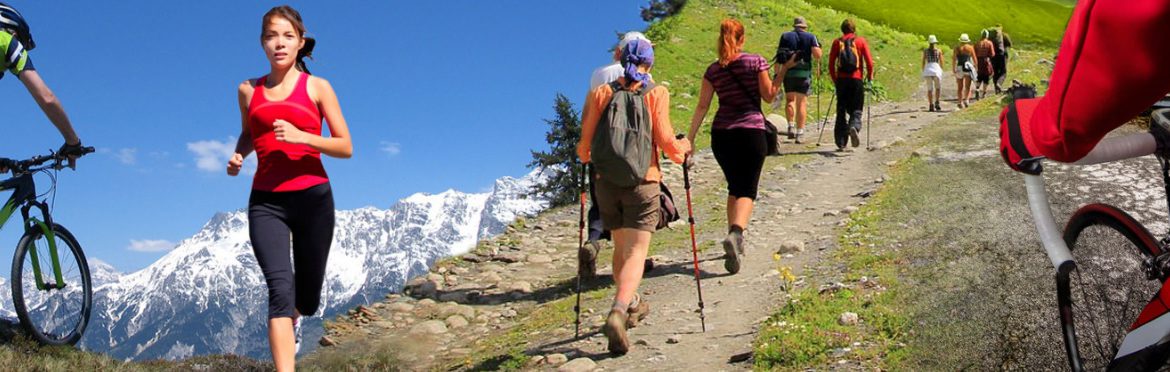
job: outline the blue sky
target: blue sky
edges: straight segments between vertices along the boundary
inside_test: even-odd
[[[565,1],[465,1],[433,2],[395,1],[289,2],[303,14],[309,32],[319,40],[310,69],[333,84],[352,133],[355,151],[352,160],[325,159],[340,210],[371,206],[383,208],[415,192],[440,192],[451,188],[471,192],[486,191],[497,177],[524,175],[531,149],[545,148],[543,119],[552,117],[554,93],[564,92],[579,106],[593,68],[609,63],[615,32],[644,29],[637,10],[642,1],[617,0]],[[29,19],[38,48],[31,53],[35,65],[63,102],[84,142],[101,152],[81,160],[78,171],[61,174],[54,217],[77,234],[88,254],[127,272],[143,268],[164,254],[169,246],[195,233],[215,212],[245,208],[251,177],[227,178],[222,169],[240,127],[235,91],[241,81],[267,73],[267,64],[259,43],[261,17],[268,8],[283,3],[226,1],[178,2],[141,0],[106,2],[9,0]],[[0,79],[0,102],[4,102],[2,157],[26,157],[60,145],[61,139],[15,77]],[[19,225],[10,223],[0,235],[0,257],[8,257],[18,238]]]

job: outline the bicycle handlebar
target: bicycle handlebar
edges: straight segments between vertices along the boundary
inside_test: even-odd
[[[21,174],[33,172],[46,169],[60,170],[66,167],[62,162],[68,159],[73,155],[62,154],[50,150],[49,155],[40,155],[24,160],[0,159],[0,167],[4,167],[8,168],[15,174]],[[96,151],[94,147],[82,147],[76,156],[80,157]],[[39,168],[35,168],[48,162],[53,162],[48,166]]]
[[[1061,229],[1053,217],[1050,204],[1042,175],[1024,175],[1031,214],[1042,244],[1057,271],[1072,269],[1073,259],[1071,253],[1063,238]],[[1130,135],[1104,139],[1083,158],[1071,164],[1078,165],[1088,165],[1112,162],[1154,154],[1158,148],[1158,139],[1153,133],[1139,133]],[[1156,126],[1170,127],[1170,118],[1163,115],[1153,115],[1156,121],[1150,124]]]

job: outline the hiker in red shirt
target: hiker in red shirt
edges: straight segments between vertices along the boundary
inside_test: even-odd
[[[861,130],[865,88],[862,79],[864,75],[866,83],[872,82],[874,71],[874,63],[867,43],[864,38],[855,35],[856,27],[852,19],[847,19],[842,22],[841,29],[843,36],[833,41],[829,59],[830,76],[836,85],[837,97],[837,111],[834,132],[835,142],[839,151],[844,151],[847,141],[851,141],[853,147],[858,147],[860,143],[859,134]]]
[[[1061,162],[1075,162],[1088,154],[1104,136],[1150,107],[1170,90],[1170,68],[1166,68],[1165,61],[1170,60],[1170,49],[1148,44],[1150,35],[1170,35],[1170,2],[1159,0],[1082,0],[1075,9],[1068,25],[1050,81],[1049,94],[1040,99],[1017,99],[1001,113],[1001,154],[1011,168],[1025,173],[1040,174],[1039,163],[1024,160],[1043,157]],[[1119,50],[1128,51],[1124,68],[1119,68],[1116,55]]]

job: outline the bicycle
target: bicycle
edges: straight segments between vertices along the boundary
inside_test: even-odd
[[[1125,371],[1166,369],[1170,351],[1170,256],[1170,233],[1159,241],[1140,223],[1126,212],[1109,204],[1095,203],[1080,207],[1069,219],[1062,233],[1053,217],[1041,171],[1035,175],[1024,175],[1030,209],[1043,246],[1056,272],[1057,301],[1063,340],[1070,368],[1074,371],[1093,370]],[[1072,164],[1081,165],[1099,164],[1155,154],[1160,162],[1169,206],[1170,194],[1170,110],[1159,110],[1152,114],[1150,132],[1104,139],[1086,157]],[[1024,159],[1040,169],[1041,158]]]
[[[92,289],[89,268],[82,249],[73,234],[51,218],[51,203],[37,199],[56,193],[56,172],[64,168],[67,156],[52,153],[47,156],[37,156],[30,159],[17,161],[0,158],[0,165],[12,171],[12,178],[0,182],[0,191],[13,190],[13,194],[0,208],[0,228],[2,228],[19,207],[23,221],[24,233],[17,245],[12,266],[11,283],[14,307],[23,329],[40,343],[51,345],[75,345],[80,339],[88,323],[92,306]],[[33,176],[39,173],[49,174],[52,184],[48,192],[38,195]],[[42,220],[29,215],[34,209],[40,211]],[[82,155],[94,152],[92,147],[82,148]],[[66,249],[62,250],[59,244],[64,244]]]

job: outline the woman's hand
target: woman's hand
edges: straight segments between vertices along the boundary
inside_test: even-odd
[[[230,176],[236,176],[239,174],[244,162],[244,156],[239,153],[235,153],[229,160],[227,167],[227,174]]]
[[[797,53],[793,53],[790,57],[783,65],[785,69],[790,69],[795,66],[798,63],[796,57],[797,57]]]
[[[277,140],[283,142],[291,144],[307,144],[310,138],[310,135],[300,130],[294,125],[282,119],[277,119],[274,123],[274,133]]]

